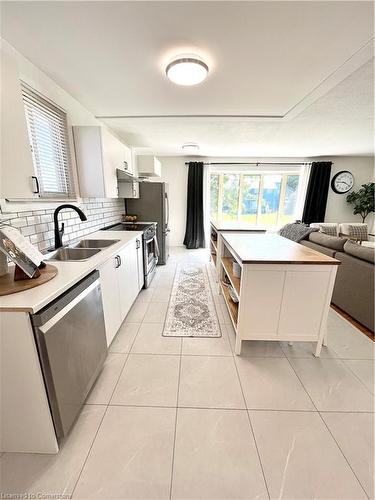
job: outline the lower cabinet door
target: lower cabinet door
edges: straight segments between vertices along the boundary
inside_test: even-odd
[[[102,292],[103,307],[106,331],[107,346],[109,346],[117,332],[122,322],[118,277],[119,274],[118,261],[115,257],[110,259],[99,269]]]
[[[137,255],[136,240],[134,239],[119,253],[120,261],[120,265],[118,269],[118,276],[120,303],[120,307],[122,320],[125,318],[129,311],[138,294],[138,270]]]

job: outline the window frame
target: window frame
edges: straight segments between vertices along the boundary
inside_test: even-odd
[[[298,176],[299,178],[295,212],[293,218],[298,219],[301,217],[303,208],[303,201],[305,197],[306,187],[306,181],[309,171],[308,166],[301,162],[301,166],[295,167],[287,165],[265,170],[246,168],[217,168],[210,167],[208,178],[208,184],[210,184],[211,175],[219,175],[218,188],[218,210],[216,218],[211,212],[211,204],[210,207],[210,216],[222,221],[223,215],[222,211],[223,193],[223,176],[226,174],[235,174],[239,175],[239,192],[237,210],[237,218],[232,220],[241,222],[240,217],[242,212],[243,189],[245,176],[260,176],[257,200],[257,209],[255,225],[267,225],[267,227],[279,227],[285,223],[280,220],[284,213],[286,189],[289,176]],[[267,175],[281,175],[280,195],[276,223],[268,225],[261,222],[261,202],[263,194],[264,178]]]
[[[21,80],[21,86],[28,136],[32,158],[35,176],[38,180],[39,188],[37,195],[40,202],[72,201],[77,200],[76,184],[73,169],[70,138],[68,120],[68,116],[66,110],[31,86],[26,81]],[[66,191],[51,191],[42,188],[43,184],[40,180],[41,175],[34,149],[32,133],[30,130],[29,117],[27,106],[31,107],[30,103],[25,103],[24,93],[29,95],[31,99],[34,97],[36,102],[40,102],[47,110],[50,110],[52,115],[55,114],[58,118],[56,125],[60,128],[59,139],[59,152],[54,147],[54,152],[61,155],[64,166],[61,177],[68,187]]]

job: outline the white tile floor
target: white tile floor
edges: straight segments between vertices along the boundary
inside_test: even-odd
[[[4,453],[1,457],[1,495],[37,494],[82,499],[239,499],[364,499],[373,497],[374,471],[374,344],[332,310],[329,319],[329,348],[323,348],[320,360],[313,357],[313,346],[309,343],[289,345],[285,343],[246,342],[240,358],[233,355],[234,333],[222,299],[215,293],[214,297],[223,335],[221,339],[190,339],[164,338],[161,334],[176,265],[179,261],[206,260],[206,252],[174,249],[168,265],[159,269],[151,288],[141,293],[111,346],[107,361],[73,430],[57,456]]]

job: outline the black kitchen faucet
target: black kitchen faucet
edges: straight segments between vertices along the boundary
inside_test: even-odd
[[[81,209],[73,205],[69,204],[63,204],[56,208],[54,212],[54,231],[55,245],[55,249],[62,247],[62,237],[64,233],[64,223],[62,223],[61,229],[59,229],[58,216],[59,212],[63,209],[69,208],[77,212],[81,220],[81,221],[85,221],[88,219]]]

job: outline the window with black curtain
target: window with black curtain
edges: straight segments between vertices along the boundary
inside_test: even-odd
[[[324,162],[313,162],[311,166],[311,170],[307,189],[302,220],[305,224],[310,224],[316,222],[322,222],[324,221],[328,195],[332,162],[322,161]]]
[[[205,246],[204,229],[203,193],[204,162],[189,162],[187,197],[187,214],[185,238],[183,242],[187,249],[197,249]]]

